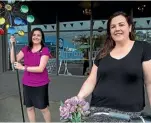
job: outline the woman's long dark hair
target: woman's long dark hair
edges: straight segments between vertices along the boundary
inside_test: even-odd
[[[111,51],[115,46],[115,42],[112,38],[110,32],[110,25],[113,18],[120,15],[126,18],[126,20],[129,26],[132,26],[131,33],[130,31],[129,36],[130,40],[135,40],[134,31],[133,21],[131,17],[126,14],[126,13],[119,11],[120,12],[116,12],[108,19],[107,26],[107,30],[106,39],[103,47],[97,57],[97,59],[100,59],[104,57],[110,52],[111,52]]]
[[[44,46],[45,40],[44,33],[41,28],[35,28],[30,32],[28,45],[30,51],[31,49],[32,51],[33,45],[32,37],[35,30],[36,31],[40,31],[42,35],[42,39],[41,44],[42,48],[41,46],[41,50],[45,45]]]

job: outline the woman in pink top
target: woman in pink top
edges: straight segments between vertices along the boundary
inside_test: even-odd
[[[14,64],[15,69],[22,70],[24,71],[23,78],[22,77],[23,86],[24,104],[27,108],[27,112],[28,116],[30,122],[35,122],[35,110],[33,109],[37,108],[40,109],[43,115],[46,122],[50,122],[51,118],[50,116],[50,112],[48,108],[49,103],[48,92],[48,84],[50,80],[49,81],[48,73],[46,67],[48,61],[50,57],[50,53],[48,48],[44,46],[45,39],[43,31],[39,28],[34,28],[31,32],[29,43],[29,45],[22,48],[20,52],[17,54],[16,59],[17,57],[17,62],[15,62],[14,54],[13,50],[14,51],[13,47],[11,47],[11,63],[15,63]],[[16,42],[14,36],[11,36],[10,40],[12,45],[13,42]],[[20,63],[18,62],[23,59],[24,59],[24,66]]]

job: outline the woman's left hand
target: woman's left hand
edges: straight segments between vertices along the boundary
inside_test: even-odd
[[[14,65],[15,69],[22,70],[26,69],[25,68],[22,64],[18,62],[14,62]]]

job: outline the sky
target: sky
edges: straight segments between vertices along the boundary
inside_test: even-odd
[[[58,15],[59,21],[64,22],[69,21],[88,20],[90,19],[90,16],[82,14],[84,9],[80,6],[81,1],[39,1],[30,1],[28,2],[24,2],[29,6],[30,10],[30,13],[34,15],[36,19],[35,23],[38,24],[47,24],[56,23],[56,14]],[[133,9],[134,18],[135,17],[151,17],[150,10],[151,12],[151,1],[144,2],[142,1],[119,1],[101,1],[97,2],[98,7],[95,7],[93,10],[93,19],[99,20],[100,19],[108,19],[110,15],[117,11],[123,11],[127,13],[128,14],[130,14],[132,7]],[[145,5],[146,6],[143,11],[137,9],[142,6]],[[95,2],[94,0],[93,2]]]

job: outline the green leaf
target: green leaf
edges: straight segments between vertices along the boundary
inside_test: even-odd
[[[81,122],[81,114],[82,113],[78,112],[74,114],[76,115],[75,119],[75,122]]]
[[[76,122],[74,118],[73,119],[72,117],[71,122]]]
[[[72,115],[71,123],[72,122],[81,122],[82,120],[81,121],[82,117],[81,119],[81,113],[79,112],[74,112]]]
[[[76,116],[81,118],[81,113],[79,111],[77,114],[78,115]]]
[[[76,118],[76,112],[74,112],[73,115],[74,118]]]

